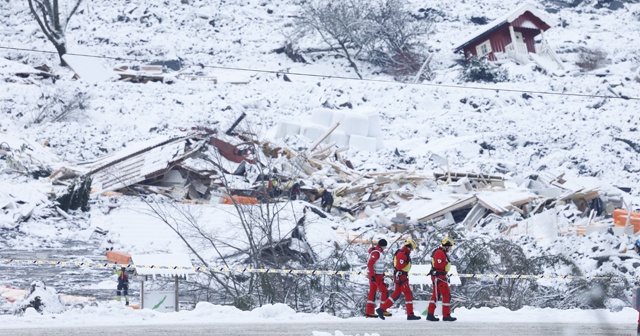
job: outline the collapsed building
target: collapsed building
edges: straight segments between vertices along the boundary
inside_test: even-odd
[[[338,127],[325,127],[314,143],[307,150],[295,151],[258,138],[252,133],[235,130],[246,115],[242,114],[227,131],[195,127],[181,136],[157,138],[129,146],[125,149],[93,160],[76,164],[67,164],[46,153],[46,148],[30,142],[28,146],[5,142],[0,152],[2,159],[12,163],[13,169],[28,173],[39,172],[54,185],[62,187],[50,198],[57,199],[79,180],[91,178],[91,195],[120,195],[159,194],[181,202],[204,204],[208,203],[251,204],[292,200],[308,202],[312,210],[324,216],[335,216],[356,220],[375,215],[377,222],[391,232],[402,234],[426,226],[459,223],[470,229],[495,221],[501,221],[501,231],[508,236],[529,235],[539,239],[572,233],[580,234],[610,230],[615,234],[633,234],[640,230],[640,220],[630,214],[613,218],[614,210],[626,207],[622,190],[611,187],[605,188],[598,184],[586,185],[567,180],[562,173],[545,172],[532,177],[506,180],[503,176],[447,171],[428,174],[417,171],[368,172],[357,169],[330,140],[335,138],[348,144],[344,132],[336,138],[330,135]],[[5,225],[25,220],[33,206],[2,193],[0,206],[4,214],[3,221]],[[356,141],[366,148],[376,149],[380,141],[374,136],[368,145],[366,136],[359,136]],[[326,191],[330,192],[332,206],[320,210],[321,196]],[[349,242],[360,242],[358,235],[340,232]]]

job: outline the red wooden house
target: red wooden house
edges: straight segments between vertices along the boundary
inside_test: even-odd
[[[465,42],[456,48],[455,52],[463,51],[466,56],[471,55],[478,57],[486,57],[490,60],[494,61],[506,59],[512,59],[519,63],[527,63],[532,60],[549,72],[562,68],[561,62],[555,53],[551,50],[544,37],[544,32],[554,26],[554,22],[542,11],[538,10],[532,4],[523,4],[509,13],[497,19],[485,26],[478,32],[474,34]]]

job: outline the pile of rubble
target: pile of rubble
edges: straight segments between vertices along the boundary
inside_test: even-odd
[[[624,208],[623,191],[612,187],[604,189],[599,185],[584,185],[565,180],[563,174],[543,173],[534,178],[505,180],[502,176],[445,171],[431,175],[415,171],[370,172],[357,170],[338,147],[323,142],[335,128],[330,129],[308,149],[299,152],[257,139],[253,134],[234,130],[244,117],[244,113],[225,133],[217,129],[193,128],[183,136],[153,139],[97,159],[72,166],[46,155],[30,155],[6,144],[0,153],[2,159],[13,164],[14,170],[21,170],[20,162],[28,161],[32,167],[39,157],[50,159],[35,165],[43,171],[50,169],[49,181],[54,185],[68,187],[83,178],[91,177],[91,194],[115,195],[156,193],[183,202],[203,204],[213,202],[254,204],[295,199],[310,203],[314,212],[356,220],[377,215],[376,221],[393,232],[402,233],[423,225],[461,223],[470,229],[497,220],[508,218],[501,231],[509,235],[529,235],[540,238],[575,232],[579,234],[612,229],[615,234],[632,234],[640,230],[629,220],[637,218],[631,216],[625,221],[614,221],[610,218],[616,208]],[[3,194],[1,208],[5,215],[2,221],[25,220],[24,212],[9,195]],[[29,144],[33,153],[47,151],[36,144]]]

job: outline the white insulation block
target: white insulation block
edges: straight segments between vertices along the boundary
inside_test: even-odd
[[[330,135],[327,142],[331,142],[335,143],[336,146],[341,147],[345,147],[349,145],[349,142],[350,136],[342,131],[336,130]]]
[[[330,109],[319,108],[311,111],[311,122],[325,127],[329,127],[334,124],[333,123],[333,119],[334,111]]]
[[[369,114],[368,117],[368,134],[366,134],[370,137],[377,137],[382,135],[381,129],[380,126],[380,119],[378,114]]]
[[[300,133],[300,128],[301,130],[300,124],[296,122],[282,121],[278,123],[276,134],[276,138],[282,138],[291,135],[296,135]]]
[[[322,126],[313,124],[308,124],[310,125],[306,125],[302,126],[301,130],[301,134],[308,138],[311,141],[315,141],[321,137],[327,130],[327,128]]]
[[[368,136],[369,128],[369,119],[367,116],[360,114],[346,114],[342,125],[345,127],[343,129],[346,134],[362,136],[364,137]]]
[[[375,152],[377,148],[377,139],[373,137],[369,137],[356,135],[351,135],[350,137],[349,146],[357,149],[371,152]]]

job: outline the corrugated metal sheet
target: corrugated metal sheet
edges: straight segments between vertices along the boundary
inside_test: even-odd
[[[101,192],[117,190],[145,180],[162,173],[171,168],[172,164],[181,160],[197,150],[203,145],[205,141],[198,141],[197,136],[187,136],[173,139],[162,138],[154,139],[142,144],[98,159],[94,161],[69,168],[81,172],[85,175],[91,175],[93,179],[92,186],[95,192]]]

